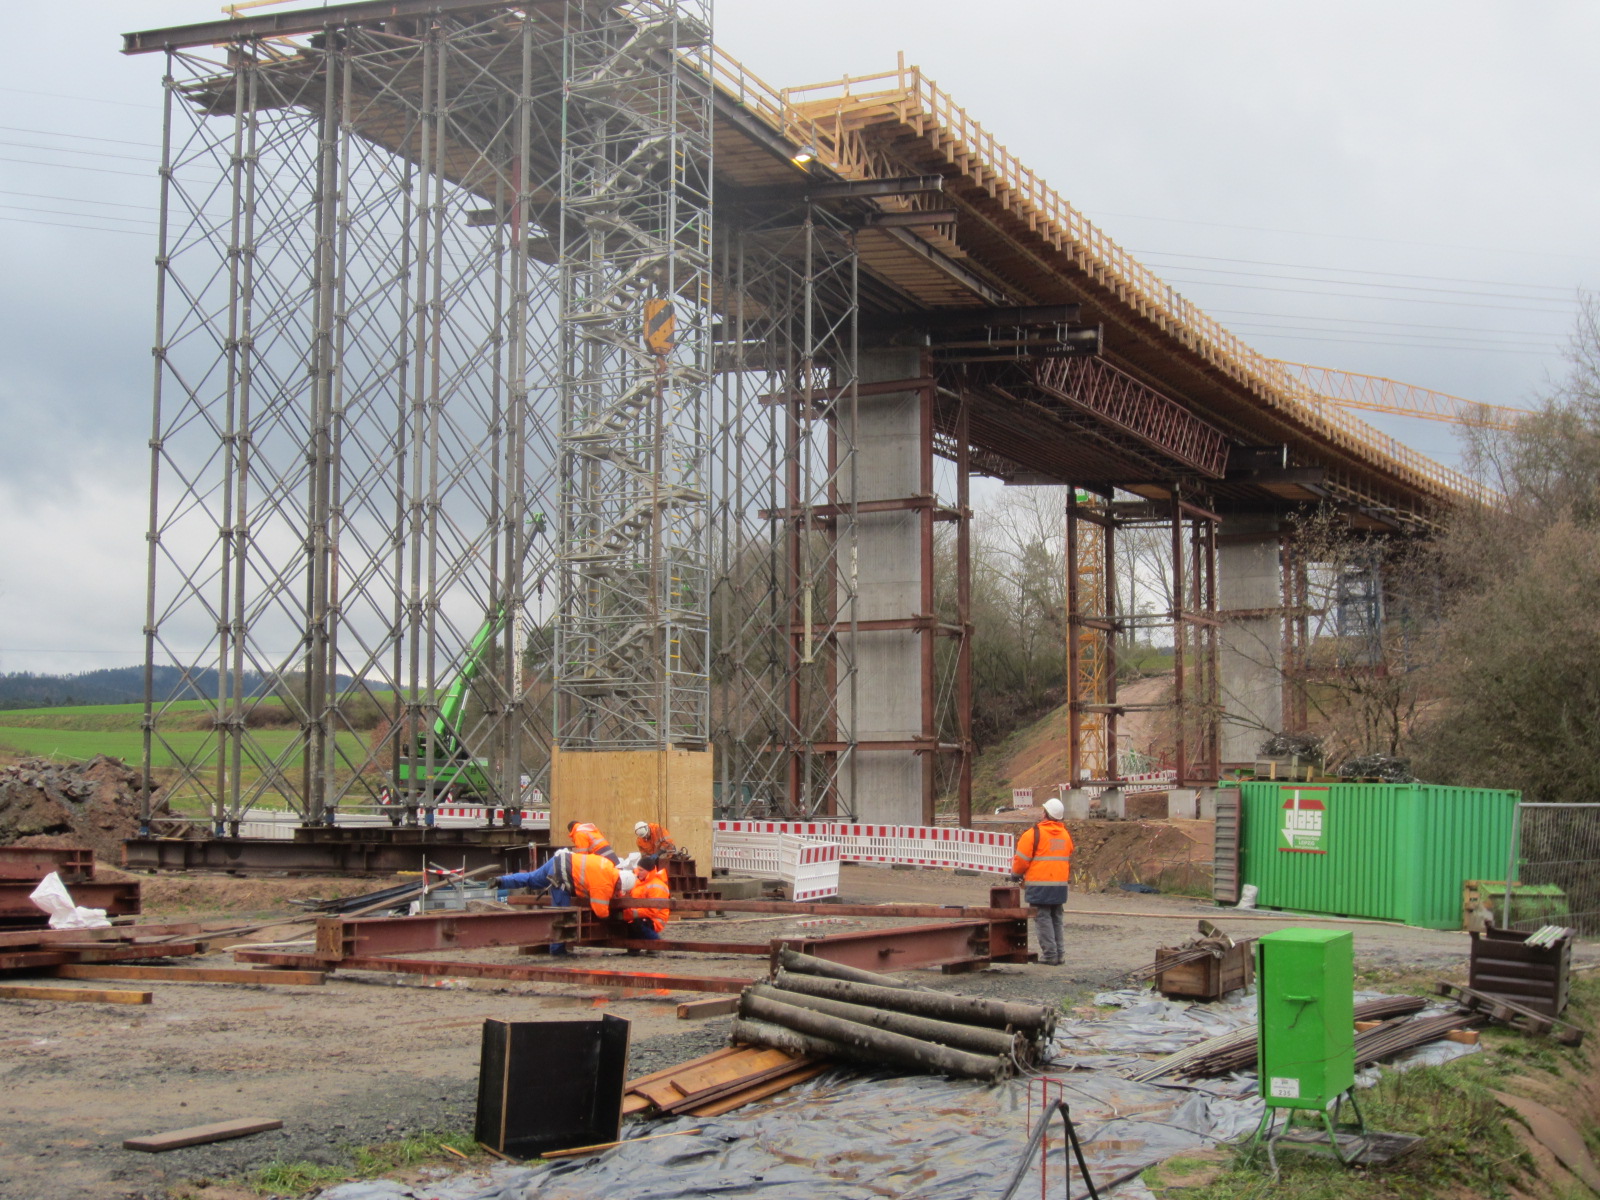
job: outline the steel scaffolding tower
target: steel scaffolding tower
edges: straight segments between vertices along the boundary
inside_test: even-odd
[[[565,42],[560,189],[560,610],[556,628],[556,738],[562,749],[705,746],[709,735],[710,512],[708,422],[711,316],[711,162],[710,5],[685,0],[618,8],[571,6]]]
[[[145,736],[146,794],[166,767],[168,795],[201,799],[217,833],[233,830],[253,804],[286,805],[314,824],[401,784],[410,821],[450,794],[516,810],[524,787],[548,770],[555,684],[566,687],[570,737],[706,739],[706,419],[709,277],[709,11],[694,3],[508,5],[439,1],[296,15],[295,38],[272,36],[272,21],[199,26],[128,45],[167,53],[152,438]],[[628,658],[622,686],[603,703],[591,687],[596,668]],[[673,321],[665,343],[642,341],[647,313]],[[179,667],[182,685],[157,689],[157,666]],[[625,582],[650,578],[654,591],[621,599]],[[571,654],[554,670],[554,643]]]

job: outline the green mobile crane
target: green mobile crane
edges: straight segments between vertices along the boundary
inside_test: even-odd
[[[461,800],[490,801],[492,794],[489,760],[471,756],[458,733],[469,689],[480,672],[494,640],[504,626],[504,609],[492,613],[474,637],[461,670],[441,697],[431,732],[433,747],[431,774],[428,756],[429,730],[418,729],[410,754],[400,757],[396,782],[399,797],[415,791],[429,798],[448,796]]]

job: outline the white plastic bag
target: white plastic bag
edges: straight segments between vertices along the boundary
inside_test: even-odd
[[[1251,884],[1246,884],[1241,889],[1237,907],[1243,910],[1250,910],[1255,909],[1259,890],[1257,885]]]
[[[49,914],[49,926],[53,929],[78,929],[108,927],[111,923],[106,917],[105,910],[79,907],[75,906],[67,889],[60,879],[58,873],[51,872],[30,895],[31,902]]]

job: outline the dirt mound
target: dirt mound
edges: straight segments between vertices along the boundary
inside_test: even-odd
[[[120,760],[102,755],[83,763],[60,763],[44,758],[27,758],[13,766],[0,767],[0,844],[76,846],[92,849],[98,859],[110,864],[121,864],[123,840],[137,835],[140,809],[140,775]],[[157,836],[179,836],[185,827],[175,822],[161,821]],[[164,800],[155,797],[153,814],[168,816]]]
[[[1118,892],[1120,884],[1142,884],[1166,893],[1209,894],[1213,851],[1214,826],[1212,821],[1116,820],[1096,819],[1066,821],[1074,842],[1072,878],[1074,892]],[[1018,836],[1045,816],[1042,807],[986,815],[973,823],[975,828]]]

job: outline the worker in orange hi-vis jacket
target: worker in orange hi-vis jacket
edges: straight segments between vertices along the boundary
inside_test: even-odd
[[[636,844],[641,855],[645,856],[662,855],[669,855],[675,852],[676,848],[667,829],[659,823],[640,821],[635,824]]]
[[[615,897],[631,895],[637,881],[634,871],[620,868],[602,856],[561,848],[536,870],[502,876],[497,879],[498,887],[509,890],[517,888],[550,889],[552,905],[566,908],[574,901],[587,901],[596,918],[609,919],[612,914],[611,902]],[[553,954],[565,953],[565,947],[554,943],[550,948]]]
[[[637,881],[631,893],[634,898],[670,899],[670,890],[665,863],[655,856],[646,856],[638,862]],[[666,923],[671,918],[671,910],[665,907],[659,908],[629,907],[626,911],[629,918],[628,925],[629,937],[641,940],[659,940]]]
[[[570,821],[567,827],[568,834],[575,850],[579,852],[599,855],[607,859],[615,865],[621,862],[605,835],[591,822]]]
[[[1013,878],[1025,884],[1025,903],[1036,908],[1035,923],[1041,964],[1061,966],[1064,960],[1063,909],[1069,894],[1070,860],[1074,847],[1072,836],[1062,822],[1064,808],[1060,800],[1052,798],[1044,803],[1045,818],[1018,837],[1011,867]]]

